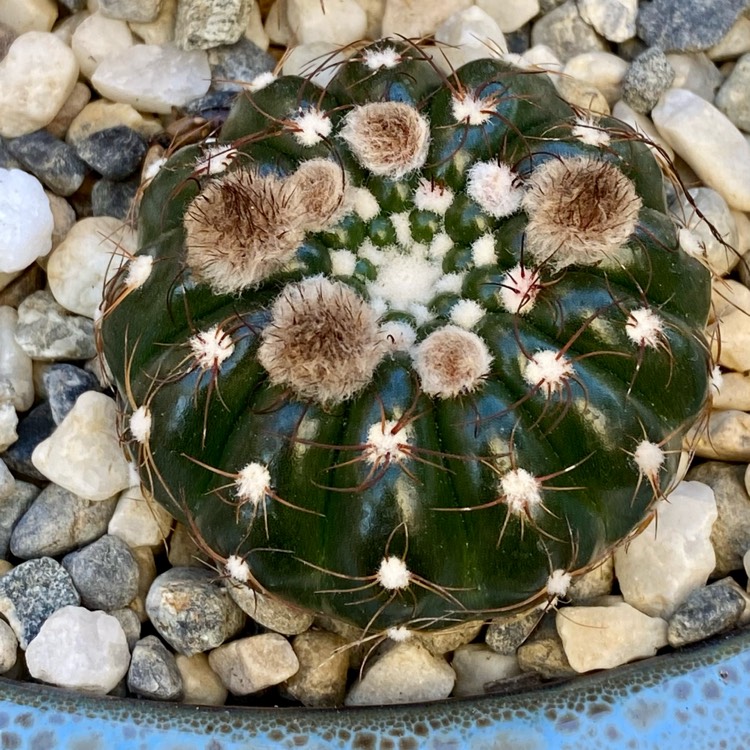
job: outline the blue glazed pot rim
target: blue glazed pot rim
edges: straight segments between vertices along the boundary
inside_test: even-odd
[[[483,750],[506,748],[529,750],[649,748],[698,750],[750,747],[750,629],[745,628],[685,649],[609,670],[530,690],[419,704],[338,709],[193,706],[153,701],[86,696],[59,688],[0,679],[0,747],[75,748],[79,750],[130,750],[134,748],[181,750],[274,750],[284,748],[374,750]]]

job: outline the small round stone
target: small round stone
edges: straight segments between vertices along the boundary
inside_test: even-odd
[[[145,139],[133,129],[124,125],[99,130],[80,140],[76,145],[76,151],[79,157],[90,167],[106,178],[112,180],[122,180],[131,176],[139,167],[146,153],[148,145]]]
[[[63,558],[62,563],[70,575],[81,596],[82,605],[92,610],[111,610],[124,607],[132,601],[138,593],[139,575],[138,565],[127,544],[116,536],[106,535],[76,552],[70,553]]]
[[[130,691],[141,697],[157,700],[178,701],[182,699],[183,693],[182,677],[175,661],[175,657],[156,636],[148,636],[135,643],[127,676],[127,684]]]

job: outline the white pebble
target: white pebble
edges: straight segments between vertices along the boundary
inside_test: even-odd
[[[205,94],[211,84],[211,75],[206,52],[202,50],[183,51],[172,45],[151,45],[139,44],[101,61],[90,81],[101,95],[115,101],[129,104],[139,111],[170,114],[172,107],[180,107]]]
[[[694,589],[704,585],[716,564],[715,554],[710,541],[710,533],[717,516],[716,502],[711,488],[699,482],[682,482],[669,496],[668,501],[659,501],[656,506],[657,517],[640,535],[616,551],[614,557],[615,571],[625,601],[646,614],[667,619]]]
[[[651,113],[654,124],[661,135],[707,185],[718,191],[731,207],[744,211],[750,211],[750,145],[743,135],[724,114],[711,104],[687,89],[668,89]]]
[[[361,680],[357,681],[346,697],[345,704],[350,706],[391,704],[424,701],[439,700],[449,696],[455,683],[455,673],[442,657],[434,656],[420,643],[413,638],[393,645],[390,649],[381,655],[372,658]]]
[[[16,482],[13,476],[2,459],[0,459],[0,501],[3,501],[12,495],[15,489]]]
[[[18,650],[18,641],[13,630],[7,622],[0,620],[0,674],[4,674],[14,667],[16,663]]]
[[[449,18],[453,14],[472,6],[472,0],[432,0],[417,3],[412,0],[388,0],[386,4],[382,24],[382,36],[387,37],[396,35],[408,38],[417,38],[433,34],[443,21]]]
[[[493,18],[503,33],[510,33],[516,31],[539,13],[540,7],[539,0],[475,0],[475,4]]]
[[[567,61],[563,70],[564,75],[573,77],[597,89],[605,98],[610,106],[614,105],[622,95],[622,82],[628,69],[628,63],[617,56],[613,54],[601,51],[592,51],[576,55]]]
[[[108,534],[119,537],[131,547],[149,547],[155,550],[163,546],[171,528],[172,519],[168,512],[152,500],[146,499],[139,487],[129,487],[119,497],[115,511],[109,523]]]
[[[582,19],[591,26],[606,39],[613,42],[623,42],[635,36],[636,32],[636,19],[638,11],[638,0],[578,0],[578,11]]]
[[[686,445],[694,449],[696,455],[706,458],[728,461],[750,462],[750,414],[734,409],[728,409],[720,411],[713,411],[709,414],[708,423],[699,425],[700,430],[696,427],[687,434],[684,441]]]
[[[32,463],[49,480],[88,500],[99,501],[109,498],[130,486],[130,473],[120,445],[116,424],[117,410],[113,399],[99,392],[87,391],[80,395],[73,408],[49,438],[37,445],[32,454]]]
[[[101,297],[107,275],[113,274],[125,258],[126,253],[134,254],[136,250],[136,233],[117,218],[100,216],[81,219],[71,229],[51,255],[47,267],[49,286],[57,302],[69,311],[93,319],[101,301]]]
[[[484,644],[472,643],[457,648],[450,665],[456,674],[456,681],[452,695],[457,697],[483,694],[487,685],[502,679],[507,679],[521,673],[516,655],[505,655],[497,653]]]
[[[115,617],[100,611],[90,611],[82,607],[65,606],[53,613],[43,624],[38,634],[29,644],[26,651],[26,661],[31,677],[61,687],[72,688],[87,694],[105,694],[111,691],[127,673],[130,657],[126,637],[121,625]]]
[[[73,90],[78,77],[78,64],[71,49],[49,32],[31,31],[18,37],[10,47],[5,57],[0,63],[0,137],[11,138],[27,134],[46,126],[53,120]]]
[[[176,666],[180,673],[183,685],[183,695],[182,702],[192,704],[221,706],[225,703],[228,693],[217,674],[211,669],[206,653],[198,653],[191,656],[180,654],[175,655]]]
[[[14,0],[0,3],[0,22],[10,28],[18,35],[28,31],[40,31],[47,32],[51,30],[58,14],[57,3],[53,0]]]
[[[18,424],[18,418],[16,410],[12,404],[7,402],[0,402],[0,454],[4,451],[18,439],[16,428]]]
[[[482,47],[486,58],[492,49],[498,53],[504,53],[508,51],[507,44],[503,33],[498,25],[492,17],[478,6],[474,6],[456,12],[443,22],[435,32],[435,40],[458,48],[467,47]]]
[[[327,0],[323,6],[319,0],[287,0],[287,21],[298,42],[302,44],[314,42],[328,42],[338,45],[346,45],[364,38],[367,27],[367,17],[365,12],[355,0]]]
[[[650,617],[624,602],[618,602],[605,606],[567,607],[558,611],[556,617],[556,627],[571,667],[577,672],[587,672],[591,670],[611,668],[641,658],[653,656],[658,649],[667,645],[667,621],[658,617]]]
[[[0,168],[0,273],[13,273],[24,269],[49,252],[52,246],[52,234],[54,227],[53,215],[42,185],[35,177],[21,170]],[[3,115],[0,111],[0,122]]]
[[[134,40],[128,25],[125,21],[108,17],[96,12],[84,19],[73,33],[71,41],[71,48],[75,55],[79,65],[81,73],[87,78],[91,78],[102,59],[128,49],[133,46]]]
[[[282,70],[283,75],[297,75],[310,78],[315,85],[325,88],[332,79],[338,70],[338,63],[344,62],[348,54],[349,50],[342,50],[339,45],[329,42],[312,42],[291,48],[285,57]]]

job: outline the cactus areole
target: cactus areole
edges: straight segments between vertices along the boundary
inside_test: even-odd
[[[564,598],[569,584],[637,530],[675,481],[682,437],[706,408],[711,360],[701,332],[709,309],[710,273],[682,251],[666,209],[662,174],[650,150],[631,129],[614,119],[582,113],[559,99],[547,76],[494,60],[477,60],[444,77],[418,46],[383,40],[352,55],[324,90],[302,77],[263,75],[238,98],[216,140],[174,152],[145,189],[139,211],[140,250],[110,282],[101,328],[104,353],[123,403],[122,432],[146,491],[188,526],[225,576],[303,608],[383,633],[390,628],[440,628]]]

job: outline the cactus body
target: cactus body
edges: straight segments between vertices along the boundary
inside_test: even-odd
[[[123,431],[149,493],[190,527],[235,578],[306,608],[379,631],[393,626],[434,627],[521,608],[565,594],[569,577],[587,570],[638,527],[675,478],[682,435],[706,406],[710,363],[701,331],[709,306],[709,273],[681,250],[665,207],[661,172],[648,149],[627,127],[610,118],[591,120],[560,100],[546,77],[493,60],[476,60],[444,79],[417,47],[382,41],[352,56],[325,91],[299,77],[259,82],[238,99],[214,146],[193,145],[174,154],[145,191],[139,214],[140,251],[111,284],[102,329],[105,354],[124,404]]]

